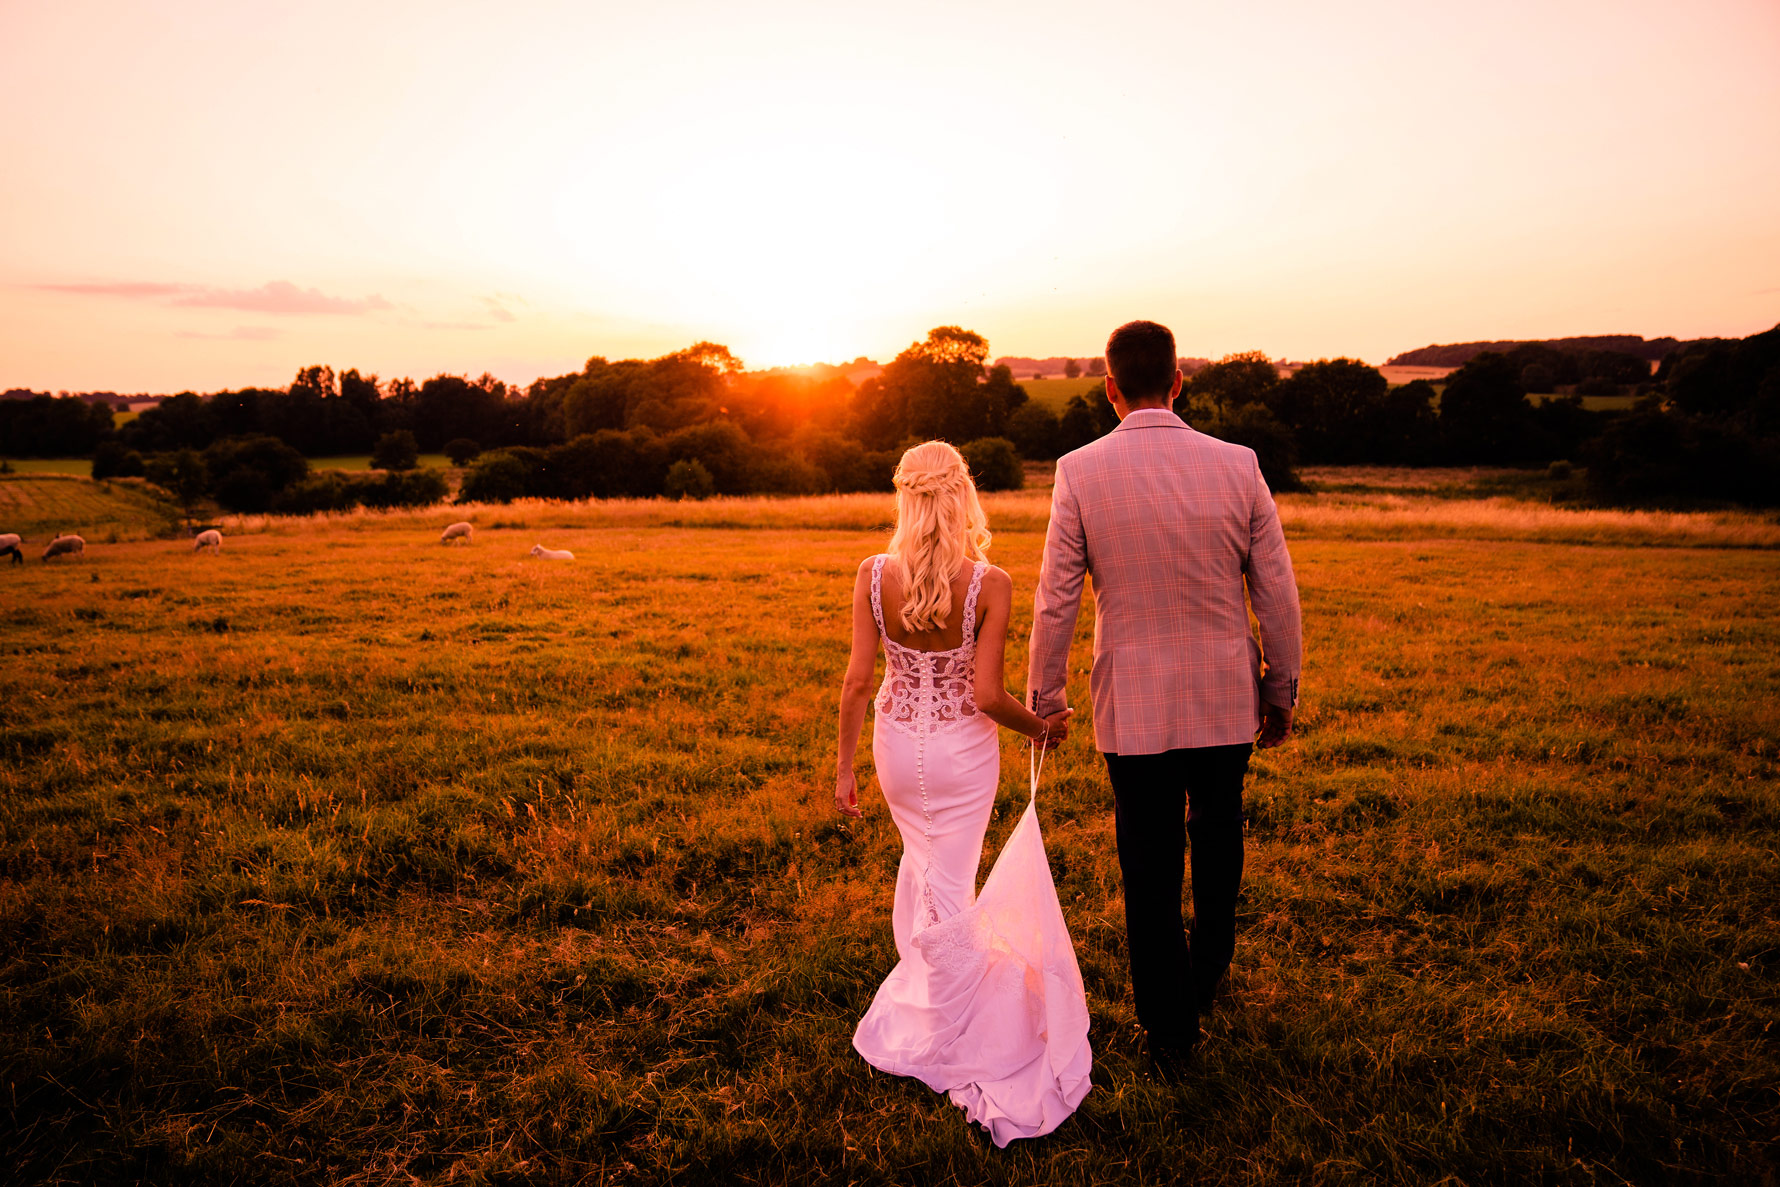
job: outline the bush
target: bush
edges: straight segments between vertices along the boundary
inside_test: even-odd
[[[357,488],[340,471],[321,471],[279,493],[273,500],[271,510],[286,514],[305,514],[348,510],[360,504]]]
[[[805,457],[825,476],[824,490],[841,492],[872,491],[888,492],[894,489],[892,478],[898,457],[894,451],[869,451],[856,440],[828,432],[810,431],[800,436],[798,444]]]
[[[258,474],[263,482],[267,498],[302,480],[309,472],[308,462],[300,453],[280,439],[265,434],[218,439],[204,451],[204,462],[212,484],[211,491],[222,501],[221,491],[234,473],[244,471]],[[251,481],[239,480],[230,485],[233,491],[248,492],[258,489]],[[264,506],[231,508],[238,510],[265,510]]]
[[[498,450],[481,455],[465,476],[457,499],[459,503],[482,502],[507,503],[527,495],[528,472],[525,463],[508,451]]]
[[[556,484],[566,498],[650,497],[661,493],[662,474],[666,467],[665,450],[659,438],[649,431],[604,429],[579,435],[550,451],[550,461],[556,472]]]
[[[668,468],[664,483],[664,491],[668,497],[678,500],[688,498],[700,500],[710,497],[715,492],[715,484],[712,473],[697,459],[684,459],[675,462]]]
[[[673,433],[664,440],[669,461],[698,461],[711,477],[715,492],[726,495],[747,493],[755,459],[755,448],[740,427],[728,421],[712,421],[688,426]]]
[[[142,455],[116,441],[106,441],[99,445],[93,455],[91,477],[95,479],[130,477],[142,477],[145,473],[145,464]]]
[[[1576,386],[1576,394],[1580,396],[1615,396],[1621,394],[1621,385],[1610,378],[1598,376],[1592,376],[1583,380]]]
[[[1780,506],[1780,437],[1755,437],[1721,422],[1648,407],[1611,421],[1601,435],[1586,444],[1584,455],[1591,492],[1604,501],[1627,503],[1729,501],[1760,506]]]
[[[1525,365],[1521,371],[1521,383],[1528,393],[1548,394],[1553,393],[1556,388],[1556,378],[1553,369],[1545,364],[1536,362]]]
[[[751,468],[748,482],[749,490],[755,493],[793,495],[817,494],[829,488],[827,474],[798,454],[775,451],[759,450]]]
[[[259,471],[247,468],[238,468],[229,471],[214,484],[211,493],[219,505],[228,510],[240,513],[259,513],[269,510],[273,502],[274,492],[266,476]]]
[[[437,470],[414,469],[409,471],[388,472],[368,480],[361,479],[356,485],[363,505],[377,509],[428,506],[444,501],[448,493],[449,485],[445,475]]]
[[[476,441],[466,438],[456,438],[444,444],[443,451],[454,466],[464,467],[482,453],[482,447]]]
[[[371,468],[389,471],[404,471],[416,468],[419,458],[419,448],[414,434],[406,429],[381,435],[377,441],[371,457]]]
[[[1010,440],[999,437],[988,437],[966,443],[960,450],[980,491],[1018,490],[1024,486],[1024,468],[1018,451]]]
[[[1008,420],[1007,435],[1023,458],[1038,460],[1050,460],[1059,456],[1060,428],[1059,418],[1047,408],[1036,403],[1027,403],[1014,411]]]

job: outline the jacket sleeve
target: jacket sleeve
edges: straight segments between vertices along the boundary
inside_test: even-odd
[[[1068,655],[1075,630],[1087,567],[1084,536],[1079,509],[1068,483],[1064,464],[1058,462],[1051,511],[1035,599],[1028,668],[1027,701],[1032,711],[1042,716],[1060,711],[1067,706]]]
[[[1250,514],[1250,549],[1245,571],[1251,607],[1259,624],[1266,672],[1260,684],[1263,701],[1287,708],[1296,706],[1303,659],[1300,606],[1294,570],[1286,546],[1275,503],[1257,464],[1254,476],[1254,496]]]

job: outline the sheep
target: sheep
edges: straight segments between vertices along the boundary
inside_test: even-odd
[[[21,545],[23,541],[19,535],[11,533],[0,534],[0,556],[10,555],[13,564],[22,564],[24,559]]]
[[[198,534],[195,538],[193,552],[202,550],[207,547],[220,549],[222,542],[221,533],[215,529],[208,529]]]
[[[59,535],[52,540],[43,553],[42,559],[46,562],[53,557],[68,555],[73,556],[83,555],[86,544],[83,538],[78,535]]]
[[[468,522],[460,521],[447,526],[440,537],[441,544],[445,544],[455,539],[461,539],[468,543],[472,543],[473,525]]]
[[[550,560],[572,561],[574,557],[572,552],[567,550],[558,550],[548,549],[539,544],[531,550],[530,555],[541,559]]]

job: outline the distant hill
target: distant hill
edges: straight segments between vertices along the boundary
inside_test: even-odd
[[[993,360],[993,365],[1005,365],[1011,368],[1015,380],[1025,380],[1035,377],[1063,377],[1066,373],[1067,364],[1073,360],[1077,365],[1081,376],[1090,376],[1091,365],[1100,361],[1096,358],[1059,356],[1036,358],[1021,356],[1003,356]],[[1178,360],[1182,370],[1189,375],[1209,364],[1210,359],[1184,358]]]
[[[1569,354],[1589,351],[1610,351],[1633,355],[1654,363],[1684,343],[1672,337],[1647,340],[1637,335],[1602,335],[1540,340],[1512,340],[1430,345],[1403,353],[1388,360],[1389,366],[1431,366],[1457,368],[1479,354],[1488,351],[1506,353],[1522,345],[1543,345]]]

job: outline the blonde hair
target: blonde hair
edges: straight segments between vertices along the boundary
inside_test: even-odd
[[[896,489],[897,523],[887,551],[900,567],[904,586],[900,620],[909,632],[941,629],[952,610],[951,585],[965,562],[984,560],[991,537],[974,482],[960,452],[944,441],[928,441],[906,450],[892,478]]]

